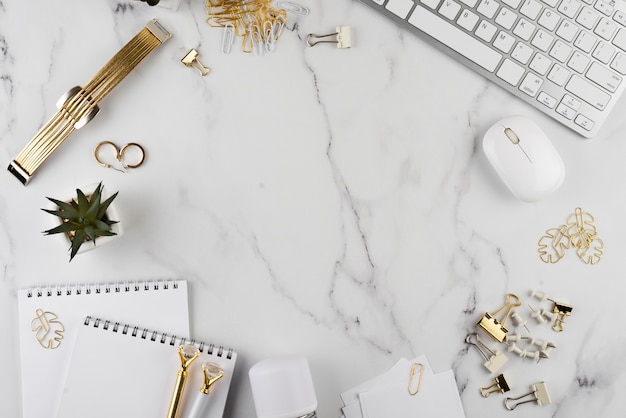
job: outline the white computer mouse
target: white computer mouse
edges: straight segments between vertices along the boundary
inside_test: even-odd
[[[505,184],[515,196],[524,201],[531,202],[537,201],[556,191],[563,182],[565,171],[563,161],[550,140],[538,125],[530,119],[524,116],[511,116],[503,119],[496,123],[485,133],[483,141],[483,149],[488,159]]]

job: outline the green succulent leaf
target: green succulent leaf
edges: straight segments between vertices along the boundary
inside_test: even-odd
[[[70,261],[72,260],[77,253],[82,244],[86,241],[86,236],[85,232],[81,229],[77,229],[75,233],[74,237],[72,240],[71,246]]]
[[[62,233],[71,233],[70,262],[77,253],[81,245],[88,240],[93,241],[94,245],[98,236],[112,236],[117,234],[111,230],[111,225],[118,222],[107,217],[106,212],[109,207],[118,194],[117,192],[102,202],[102,198],[103,186],[101,181],[96,187],[91,194],[87,195],[80,189],[76,189],[76,198],[68,202],[48,197],[46,198],[56,205],[58,209],[41,209],[44,211],[63,220],[61,224],[44,232],[46,235]]]
[[[103,202],[101,204],[98,212],[96,218],[98,219],[102,219],[108,208],[113,201],[117,196],[119,192],[117,192],[111,196]]]
[[[81,227],[81,225],[73,223],[67,222],[66,222],[48,230],[44,231],[44,234],[49,235],[60,233],[66,233],[70,232],[75,231]]]
[[[53,203],[58,207],[60,211],[64,211],[70,213],[76,211],[77,207],[71,203],[75,203],[74,201],[68,202],[61,201],[53,198],[46,198],[51,201]]]

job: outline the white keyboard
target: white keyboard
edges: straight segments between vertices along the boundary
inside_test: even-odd
[[[484,76],[585,137],[594,137],[624,90],[626,71],[626,3],[622,0],[616,2],[601,0],[360,0]]]

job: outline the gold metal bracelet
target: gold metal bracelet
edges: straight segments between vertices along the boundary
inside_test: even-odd
[[[26,186],[37,169],[60,145],[75,129],[79,129],[92,120],[99,111],[98,103],[134,69],[140,62],[156,48],[171,37],[171,33],[154,18],[110,60],[84,87],[76,86],[71,89],[61,97],[57,103],[58,111],[39,131],[9,165],[8,170]]]

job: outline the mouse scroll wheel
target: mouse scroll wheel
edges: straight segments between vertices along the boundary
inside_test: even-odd
[[[519,138],[512,129],[508,128],[505,128],[504,133],[513,144],[517,144],[520,142]]]

